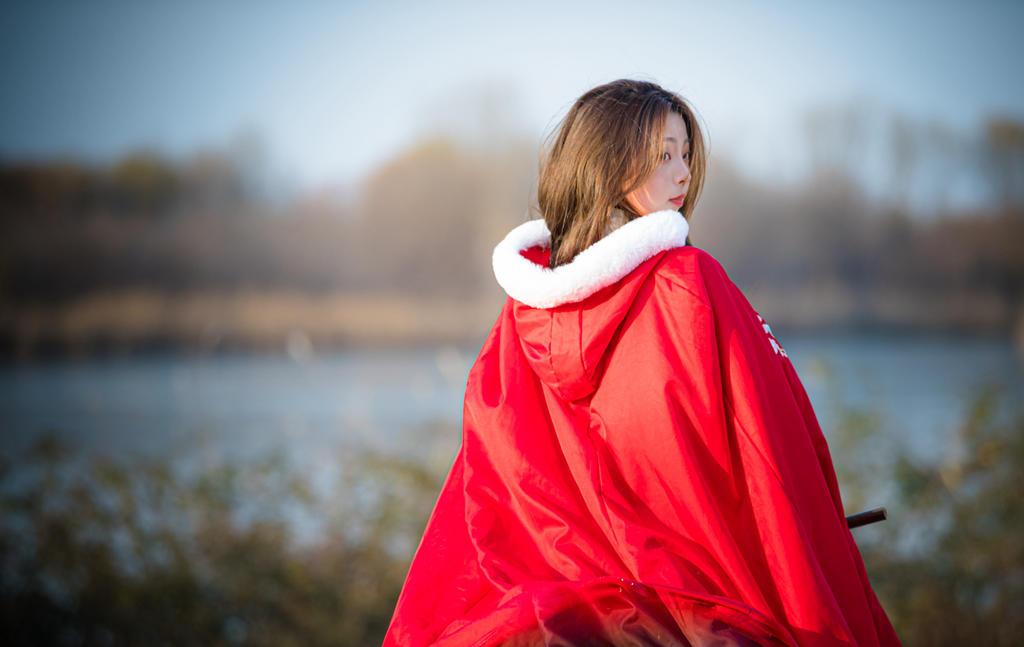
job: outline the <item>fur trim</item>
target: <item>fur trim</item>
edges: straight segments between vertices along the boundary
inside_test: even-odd
[[[663,251],[684,245],[688,234],[688,222],[677,211],[665,210],[638,217],[619,227],[580,253],[570,262],[553,269],[539,266],[521,255],[521,251],[535,246],[550,247],[550,233],[542,219],[531,220],[515,228],[495,247],[492,258],[493,269],[496,279],[509,296],[527,305],[538,308],[548,308],[581,301],[601,289],[618,281],[650,257]]]

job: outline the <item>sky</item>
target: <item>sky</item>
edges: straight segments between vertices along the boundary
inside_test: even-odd
[[[1010,2],[738,2],[445,2],[195,2],[13,1],[0,8],[0,157],[8,159],[74,157],[105,162],[146,147],[175,157],[256,135],[276,172],[303,189],[355,182],[385,160],[441,128],[471,129],[489,105],[488,120],[539,142],[579,94],[599,83],[622,77],[651,79],[691,100],[707,127],[713,152],[727,155],[749,173],[764,180],[794,178],[807,169],[790,151],[804,115],[811,107],[857,103],[868,114],[900,114],[921,122],[936,121],[961,131],[977,130],[989,114],[1024,118],[1024,87],[1018,67],[1023,55],[1024,3]]]

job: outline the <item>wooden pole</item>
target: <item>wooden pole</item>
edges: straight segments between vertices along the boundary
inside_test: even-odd
[[[851,515],[846,516],[846,521],[850,529],[884,520],[887,518],[887,511],[885,507],[880,507]]]

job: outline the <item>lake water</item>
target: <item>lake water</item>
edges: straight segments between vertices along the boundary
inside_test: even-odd
[[[329,448],[366,448],[419,455],[444,463],[457,448],[465,377],[478,349],[444,347],[395,350],[348,350],[316,355],[307,361],[296,361],[286,355],[248,354],[207,357],[168,355],[0,366],[0,454],[12,459],[43,433],[51,430],[81,456],[190,455],[197,453],[232,459],[281,447],[299,460],[311,459]],[[887,442],[903,444],[924,457],[941,458],[973,396],[987,386],[999,386],[1005,410],[1024,404],[1024,371],[1009,342],[986,339],[783,335],[780,339],[798,369],[828,437],[842,410],[854,407],[880,415],[880,435]]]

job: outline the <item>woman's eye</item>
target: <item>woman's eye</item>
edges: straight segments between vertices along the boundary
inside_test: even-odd
[[[692,156],[692,152],[687,151],[689,152],[687,152],[683,154],[683,158],[686,162],[690,161]]]
[[[668,161],[671,159],[671,155],[667,152],[662,153],[662,161]]]

